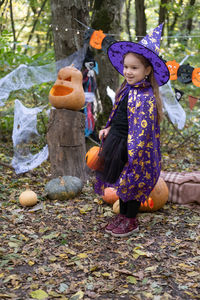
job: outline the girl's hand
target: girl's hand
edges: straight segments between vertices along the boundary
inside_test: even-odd
[[[102,138],[106,138],[110,130],[111,126],[108,127],[99,131],[99,139],[102,140]]]

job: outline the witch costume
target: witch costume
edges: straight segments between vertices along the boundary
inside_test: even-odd
[[[153,189],[160,175],[161,167],[160,138],[160,128],[158,123],[156,101],[150,82],[146,79],[133,85],[127,83],[120,92],[114,105],[105,128],[112,126],[103,144],[101,155],[104,165],[102,171],[97,171],[96,175],[95,192],[101,195],[103,194],[105,187],[111,186],[117,189],[117,194],[123,202],[135,200],[144,203]],[[156,29],[137,44],[132,42],[117,42],[111,45],[108,50],[108,56],[112,64],[119,73],[123,74],[123,61],[124,55],[130,52],[140,54],[149,60],[153,68],[154,76],[159,86],[165,84],[169,79],[169,71],[163,60],[158,55],[162,27],[162,23]]]

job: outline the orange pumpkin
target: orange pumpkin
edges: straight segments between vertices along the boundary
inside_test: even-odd
[[[77,111],[81,109],[84,106],[85,102],[85,96],[82,84],[82,74],[79,70],[72,66],[68,66],[59,70],[57,79],[50,91],[49,96],[49,100],[52,105],[53,106],[57,108],[63,108],[72,110]]]
[[[104,194],[102,197],[105,202],[109,204],[114,204],[119,198],[119,197],[116,192],[116,189],[115,189],[111,187],[107,187],[106,189],[105,187]]]
[[[99,155],[100,148],[99,146],[95,146],[91,148],[90,148],[88,152],[87,152],[85,157],[86,163],[89,168],[93,170],[95,170],[99,169],[101,165],[101,160],[100,162]]]
[[[144,212],[152,212],[156,211],[160,209],[164,206],[168,199],[168,193],[169,193],[167,185],[164,180],[160,177],[159,177],[158,181],[155,186],[150,195],[148,201],[147,200],[143,205],[141,204],[139,211]]]
[[[146,200],[144,204],[141,204],[139,211],[142,212],[152,212],[156,211],[160,209],[164,206],[168,199],[168,189],[167,185],[164,180],[160,177],[159,177],[158,181],[155,186],[150,195],[147,202]],[[119,213],[119,200],[118,200],[114,203],[113,208],[113,212],[117,214]]]
[[[98,30],[98,31],[95,30],[92,34],[90,38],[90,46],[92,46],[92,47],[97,49],[101,49],[102,45],[102,42],[106,35],[104,34],[102,30]]]
[[[113,205],[113,211],[115,214],[119,214],[120,213],[119,200],[117,200]]]
[[[170,80],[177,80],[177,72],[180,65],[174,60],[172,61],[168,61],[166,64],[170,73]]]
[[[200,87],[200,68],[195,68],[192,73],[192,81],[195,86]]]

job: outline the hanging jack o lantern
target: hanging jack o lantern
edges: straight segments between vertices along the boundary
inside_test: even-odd
[[[91,36],[90,39],[90,46],[92,46],[92,47],[97,49],[101,49],[102,45],[102,42],[106,35],[104,34],[102,30],[98,30],[98,31],[95,30]]]
[[[192,73],[194,69],[193,67],[192,67],[188,64],[184,65],[181,65],[178,70],[177,75],[178,81],[180,81],[182,83],[187,84],[192,82]]]
[[[63,108],[76,111],[80,110],[84,105],[85,101],[85,96],[82,84],[82,74],[79,70],[72,66],[68,66],[59,70],[57,79],[50,91],[49,96],[49,100],[52,105],[53,106],[57,108]]]
[[[172,61],[168,61],[166,64],[170,73],[170,80],[177,80],[177,72],[179,68],[180,65],[174,60]]]
[[[192,73],[192,81],[195,86],[200,87],[200,68],[195,68]]]

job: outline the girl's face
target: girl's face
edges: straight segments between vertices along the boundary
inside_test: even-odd
[[[145,66],[133,53],[129,53],[125,56],[124,61],[124,66],[123,71],[124,77],[126,80],[128,84],[132,85],[144,79],[146,75],[149,75],[151,71],[151,66],[145,67]]]

